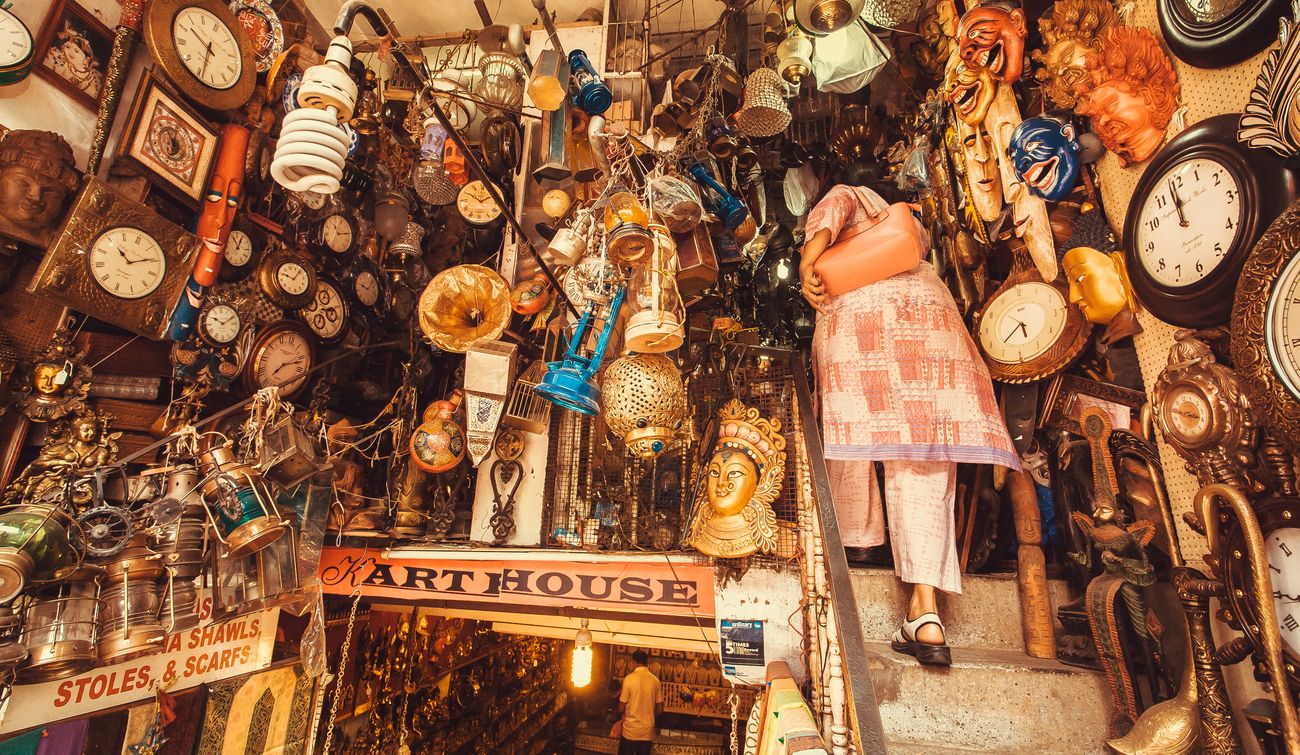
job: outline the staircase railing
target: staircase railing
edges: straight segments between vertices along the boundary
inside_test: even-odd
[[[820,535],[831,616],[834,625],[829,640],[838,644],[838,654],[849,714],[848,737],[861,755],[873,755],[886,753],[883,725],[872,681],[857,602],[839,529],[808,377],[808,366],[806,358],[793,366],[798,424],[801,428],[816,524]],[[806,552],[806,558],[814,558],[816,554]]]

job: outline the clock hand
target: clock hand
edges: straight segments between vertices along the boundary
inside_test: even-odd
[[[1179,220],[1180,227],[1188,227],[1189,223],[1183,211],[1183,203],[1177,193],[1176,189],[1172,180],[1169,180],[1168,184],[1169,188]]]
[[[199,75],[200,79],[203,76],[205,72],[213,52],[211,39],[206,44],[205,54]]]
[[[1278,591],[1273,591],[1273,597],[1284,600],[1285,602],[1300,603],[1300,595],[1291,595]]]

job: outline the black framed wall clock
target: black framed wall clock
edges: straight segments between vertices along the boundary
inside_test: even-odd
[[[1222,68],[1244,61],[1268,47],[1274,40],[1277,21],[1288,12],[1288,3],[1284,0],[1158,0],[1157,7],[1160,27],[1170,51],[1182,61],[1200,68]]]
[[[1143,173],[1132,196],[1125,219],[1124,244],[1127,268],[1135,293],[1146,308],[1162,320],[1181,327],[1204,327],[1224,322],[1230,313],[1239,273],[1251,249],[1268,224],[1282,212],[1300,192],[1300,177],[1273,154],[1244,146],[1236,138],[1238,114],[1225,114],[1204,120],[1183,132],[1156,155]]]

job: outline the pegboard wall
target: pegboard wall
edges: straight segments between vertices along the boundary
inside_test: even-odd
[[[1258,55],[1237,65],[1221,69],[1201,69],[1190,66],[1171,55],[1180,85],[1180,105],[1186,108],[1184,127],[1213,116],[1243,110],[1270,46]],[[1183,512],[1191,511],[1194,495],[1200,489],[1196,479],[1186,471],[1182,458],[1156,434],[1170,502],[1184,559],[1189,565],[1200,566],[1207,547],[1204,538],[1193,531],[1182,521]],[[1097,165],[1103,203],[1112,228],[1121,234],[1130,198],[1147,163],[1123,168],[1113,154],[1106,153]],[[1150,389],[1164,368],[1177,328],[1144,311],[1138,316],[1144,332],[1135,337],[1134,341],[1145,385]],[[1136,4],[1131,25],[1148,28],[1162,39],[1154,0],[1145,0]],[[1171,139],[1178,133],[1171,122],[1165,139]]]

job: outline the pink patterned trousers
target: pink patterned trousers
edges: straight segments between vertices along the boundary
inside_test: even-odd
[[[884,466],[884,499],[889,506],[883,507],[873,461],[826,460],[842,540],[846,547],[872,547],[883,543],[885,521],[887,516],[896,574],[905,583],[930,585],[949,593],[961,593],[960,568],[956,543],[954,507],[957,464],[953,462],[892,460],[880,461]]]

